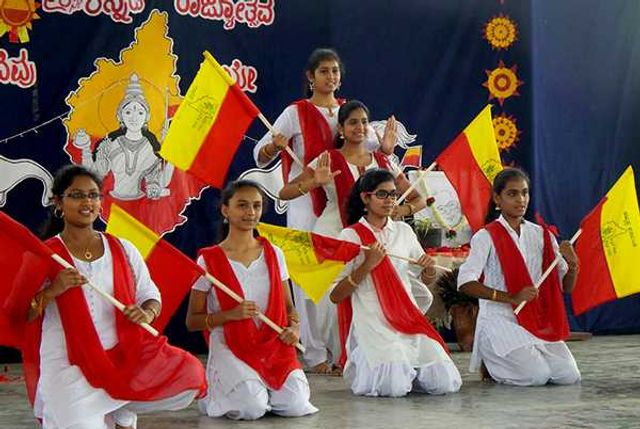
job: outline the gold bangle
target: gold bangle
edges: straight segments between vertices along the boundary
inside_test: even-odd
[[[44,309],[44,295],[42,294],[36,294],[30,303],[30,308],[35,311],[38,317],[43,315]]]
[[[406,204],[409,208],[409,212],[408,216],[410,216],[414,214],[415,207],[410,203],[408,202],[406,202]]]
[[[146,308],[145,311],[149,311],[153,313],[153,319],[149,322],[147,323],[152,323],[158,318],[159,314],[159,312],[153,307],[148,307],[150,308]]]
[[[298,313],[296,312],[289,314],[287,318],[288,321],[298,324],[300,323],[300,318]]]
[[[214,330],[212,329],[214,328],[210,326],[210,316],[212,315],[211,313],[207,313],[207,314],[205,317],[205,328],[210,331]]]
[[[264,146],[263,147],[262,149],[264,153],[268,158],[271,158],[275,155],[271,153],[269,153],[268,148],[269,143]]]
[[[497,289],[493,289],[492,294],[491,300],[494,301],[496,301],[497,297],[497,291],[498,293]]]
[[[357,288],[358,287],[358,283],[355,282],[352,277],[350,273],[346,278],[347,280],[353,288]]]
[[[304,189],[303,186],[303,182],[298,182],[297,185],[297,190],[299,191],[300,195],[305,195],[308,191],[308,189]]]

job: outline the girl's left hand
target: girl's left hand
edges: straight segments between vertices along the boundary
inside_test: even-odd
[[[397,141],[397,123],[394,115],[390,116],[386,123],[383,136],[380,142],[381,147],[385,153],[392,153]]]
[[[123,313],[130,321],[137,324],[146,323],[151,323],[153,316],[150,315],[149,312],[136,305],[129,305],[124,307]]]
[[[279,335],[279,339],[288,345],[294,345],[298,342],[299,338],[299,323],[292,322],[290,326],[284,329],[283,332]]]
[[[435,262],[433,258],[426,254],[424,254],[415,262],[423,268],[421,275],[423,282],[427,283],[431,283],[435,278],[437,273],[435,266]]]
[[[559,250],[560,253],[568,264],[570,270],[576,270],[579,265],[579,260],[575,251],[573,247],[569,241],[564,241],[560,243]]]

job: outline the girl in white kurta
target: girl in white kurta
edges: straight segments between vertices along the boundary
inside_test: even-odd
[[[282,251],[261,238],[254,238],[253,231],[261,215],[263,198],[258,185],[249,181],[238,181],[231,184],[222,194],[222,213],[230,230],[219,246],[202,250],[197,262],[222,281],[225,275],[227,284],[245,299],[241,304],[226,302],[230,299],[202,277],[193,285],[187,319],[187,327],[191,330],[209,330],[209,352],[207,372],[209,384],[208,396],[199,402],[201,412],[212,417],[223,416],[233,419],[257,420],[268,411],[284,416],[299,416],[314,413],[318,410],[309,402],[310,392],[307,379],[300,367],[293,345],[298,341],[298,316],[292,304],[287,283],[288,275]],[[268,316],[273,312],[274,322],[289,325],[280,336],[254,317],[260,310]],[[280,312],[272,309],[280,305]]]
[[[309,164],[313,170],[308,169],[294,179],[280,191],[280,198],[284,200],[296,199],[309,193],[313,194],[314,199],[322,201],[322,211],[313,228],[313,232],[335,238],[347,224],[343,207],[353,184],[362,173],[368,169],[381,167],[391,170],[396,178],[400,189],[404,191],[410,186],[401,170],[386,158],[384,154],[367,150],[364,143],[367,139],[369,111],[361,101],[351,100],[340,107],[338,114],[338,128],[340,136],[340,148],[325,152]],[[317,325],[323,341],[335,360],[339,353],[339,342],[335,310],[326,296],[315,307]],[[405,204],[394,209],[394,216],[410,215],[426,206],[426,202],[416,193],[412,193]],[[395,130],[390,130],[390,134],[395,134]]]
[[[316,49],[309,58],[305,70],[305,76],[309,83],[307,98],[299,100],[289,105],[275,121],[274,128],[280,133],[276,136],[266,133],[254,148],[254,159],[259,167],[264,168],[281,154],[284,184],[288,183],[302,173],[302,166],[295,162],[284,149],[287,145],[304,165],[308,165],[312,160],[326,150],[334,148],[337,129],[337,110],[344,100],[336,98],[335,93],[340,86],[343,66],[336,52],[330,49]],[[301,325],[301,340],[306,349],[303,357],[305,364],[311,368],[313,372],[326,373],[331,371],[331,367],[328,363],[327,348],[319,327],[317,308],[299,287],[293,287],[296,307],[300,313]],[[318,214],[310,195],[306,194],[289,202],[287,213],[287,227],[311,232]],[[379,148],[387,154],[392,154],[395,143],[395,120],[393,116],[388,121],[383,138],[379,141],[377,136],[371,126],[365,144],[368,149],[373,151]]]
[[[529,200],[529,179],[521,170],[509,168],[496,175],[493,186],[493,201],[502,214],[493,224],[489,224],[472,237],[469,257],[460,268],[457,285],[462,292],[481,298],[470,369],[476,372],[483,363],[489,376],[500,383],[522,386],[543,385],[547,383],[562,384],[572,384],[580,381],[580,374],[573,356],[564,342],[555,338],[542,338],[514,315],[514,308],[523,301],[527,302],[521,314],[538,304],[543,311],[545,306],[553,305],[554,300],[544,297],[541,293],[550,293],[554,287],[560,289],[559,285],[543,283],[538,291],[530,282],[518,291],[510,290],[505,279],[505,270],[510,268],[503,265],[490,229],[501,228],[504,240],[514,243],[516,255],[522,258],[532,281],[539,279],[543,271],[543,257],[546,240],[554,258],[558,251],[563,255],[556,271],[550,273],[558,283],[562,282],[562,290],[568,293],[574,288],[578,266],[577,256],[568,242],[563,242],[559,248],[554,238],[547,229],[523,219]],[[559,289],[556,298],[558,309],[542,319],[558,318],[560,328],[564,333],[556,337],[561,338],[569,334]]]
[[[384,169],[368,170],[355,185],[347,205],[349,220],[356,223],[340,232],[339,239],[370,246],[347,264],[338,278],[330,295],[331,301],[341,306],[341,329],[343,336],[348,332],[344,346],[346,365],[343,373],[355,395],[380,396],[403,396],[412,390],[435,394],[457,392],[462,384],[460,374],[450,358],[439,335],[424,318],[411,293],[410,275],[421,278],[424,283],[432,283],[436,274],[433,260],[425,254],[412,230],[406,223],[393,221],[390,217],[398,194],[393,175]],[[406,260],[386,257],[386,252],[415,260],[416,264],[409,264]],[[349,302],[352,314],[351,322],[347,326]],[[385,290],[392,294],[391,301],[385,294]],[[380,280],[383,275],[384,285],[376,284]]]
[[[152,280],[140,254],[130,242],[93,231],[92,226],[100,210],[100,181],[95,175],[82,167],[70,166],[59,171],[55,178],[52,191],[56,211],[64,220],[63,231],[47,242],[50,248],[74,265],[76,269],[66,269],[47,280],[31,302],[28,318],[32,327],[41,322],[41,338],[39,348],[39,376],[34,405],[36,416],[42,419],[43,427],[49,429],[77,429],[136,428],[137,413],[159,410],[177,410],[187,407],[205,385],[204,372],[199,361],[185,352],[168,346],[155,347],[152,339],[149,343],[153,353],[162,351],[184,361],[190,368],[164,360],[142,358],[145,364],[137,366],[135,372],[144,372],[146,363],[157,367],[166,364],[177,372],[184,372],[185,388],[179,392],[173,387],[168,395],[156,394],[156,399],[144,401],[112,397],[109,387],[95,385],[94,377],[86,371],[81,358],[75,358],[74,364],[70,363],[70,351],[78,352],[78,348],[112,352],[119,349],[134,354],[141,343],[120,343],[123,334],[122,325],[136,328],[131,323],[152,322],[160,312],[160,293]],[[89,279],[106,293],[121,299],[119,295],[126,280],[129,271],[134,284],[133,303],[127,306],[124,313],[129,322],[122,319],[113,306],[91,288],[76,289]],[[134,378],[131,384],[124,387],[135,393],[145,390],[145,386],[137,383],[142,381],[151,385],[167,376],[158,372],[156,381],[147,376]],[[93,323],[83,333],[88,334],[78,339],[80,345],[74,344],[79,332],[71,332],[65,320],[73,324]],[[81,320],[83,303],[86,302],[87,315]],[[128,363],[121,360],[116,369]],[[98,340],[98,344],[91,344],[93,336]],[[111,374],[126,379],[126,374]],[[118,385],[119,392],[123,392],[123,386]],[[76,299],[72,305],[68,299]]]

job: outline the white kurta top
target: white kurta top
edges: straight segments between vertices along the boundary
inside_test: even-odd
[[[499,356],[504,356],[517,348],[537,344],[543,344],[547,342],[534,336],[518,324],[510,304],[480,299],[473,351],[470,366],[470,371],[475,371],[479,368],[482,357],[478,351],[478,342],[488,342]],[[460,268],[458,276],[458,287],[470,281],[478,281],[484,272],[484,285],[507,293],[502,269],[489,232],[485,229],[481,229],[472,237],[470,253],[464,264]],[[531,278],[534,283],[542,276],[543,244],[543,227],[525,220],[520,228],[519,236],[501,215],[498,220],[507,230],[523,257]],[[558,265],[559,277],[561,281],[568,269],[565,260],[561,259]],[[555,253],[559,255],[557,242],[552,235],[551,240]]]
[[[338,236],[343,227],[339,209],[339,205],[335,180],[331,180],[329,183],[323,186],[327,199],[325,208],[317,220],[313,229],[313,232],[334,238]],[[349,168],[349,172],[342,172],[339,174],[351,174],[355,183],[360,176],[360,172],[359,167],[346,161]],[[389,159],[390,170],[394,177],[399,176],[403,171]],[[376,168],[382,168],[377,162],[375,157],[372,153],[371,161],[364,169],[365,171]],[[309,165],[313,168],[316,167],[319,158],[315,158]]]
[[[248,380],[261,380],[257,372],[236,358],[226,344],[223,326],[217,326],[211,331],[209,339],[209,357],[207,367],[207,374],[210,383],[219,383],[223,392],[228,393],[237,385]],[[263,253],[247,267],[240,262],[229,260],[232,269],[242,289],[245,299],[255,302],[261,311],[266,311],[268,304],[270,290],[269,273]],[[193,289],[207,293],[207,312],[212,313],[220,312],[220,306],[212,284],[205,277],[200,277],[193,285]],[[279,247],[273,245],[277,257],[281,280],[286,281],[289,277],[283,253]],[[203,258],[199,257],[197,263],[201,266],[207,268]],[[254,322],[258,325],[263,323],[254,317]]]
[[[56,302],[52,301],[45,309],[42,327],[42,335],[40,351],[40,374],[35,407],[36,416],[40,417],[43,403],[49,413],[53,415],[61,427],[69,426],[84,419],[88,416],[108,413],[125,405],[127,401],[113,399],[102,389],[96,389],[89,384],[79,368],[69,363],[63,328]],[[115,324],[115,314],[116,308],[88,286],[83,286],[82,290],[88,306],[90,314],[103,347],[108,350],[117,344],[117,334]],[[80,273],[105,292],[113,296],[113,260],[110,248],[105,236],[101,235],[105,251],[103,256],[95,261],[89,262],[73,258],[73,262]],[[120,239],[132,269],[136,285],[136,304],[140,305],[150,299],[161,301],[159,290],[151,279],[146,264],[138,251],[129,241]]]
[[[300,160],[304,161],[304,140],[301,129],[296,105],[289,105],[275,121],[274,128],[288,139],[292,139],[291,146],[292,150]],[[308,193],[289,202],[287,213],[287,227],[308,231],[312,230],[316,217],[313,211],[311,198]],[[337,108],[332,109],[333,116],[329,116],[329,108],[315,106],[327,122],[335,139],[337,131]],[[261,148],[272,141],[271,133],[266,133],[254,147],[254,158],[258,167],[263,168],[269,163],[259,163],[258,156]],[[379,143],[374,129],[369,125],[367,134],[366,147],[372,151],[378,149]],[[298,164],[294,162],[291,166],[288,181],[292,180],[301,174],[302,170]]]
[[[370,368],[374,368],[383,363],[392,362],[406,363],[415,368],[437,361],[449,361],[447,353],[438,342],[424,335],[408,335],[397,332],[387,321],[381,309],[372,276],[368,274],[351,296],[353,314],[350,332],[347,342],[347,349],[349,357],[356,345],[364,352]],[[410,226],[403,222],[397,222],[389,219],[383,229],[375,228],[363,218],[359,221],[372,231],[376,238],[389,253],[415,259],[419,258],[425,253]],[[422,270],[420,266],[395,258],[390,259],[408,295],[414,304],[418,307],[412,294],[409,271],[415,276],[419,276]],[[335,286],[365,261],[364,253],[362,250],[359,255],[347,264],[341,274],[336,278]],[[346,228],[339,234],[339,239],[357,243],[362,243],[354,229]],[[345,369],[351,364],[348,359]]]

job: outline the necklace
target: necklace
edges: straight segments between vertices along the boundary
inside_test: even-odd
[[[332,109],[336,107],[334,106],[330,106],[326,107],[328,108],[328,113],[329,117],[333,117],[334,115],[334,111]]]
[[[90,249],[91,244],[96,234],[92,234],[89,240],[87,245],[84,249],[82,256],[86,261],[91,261],[93,258],[93,254]]]

